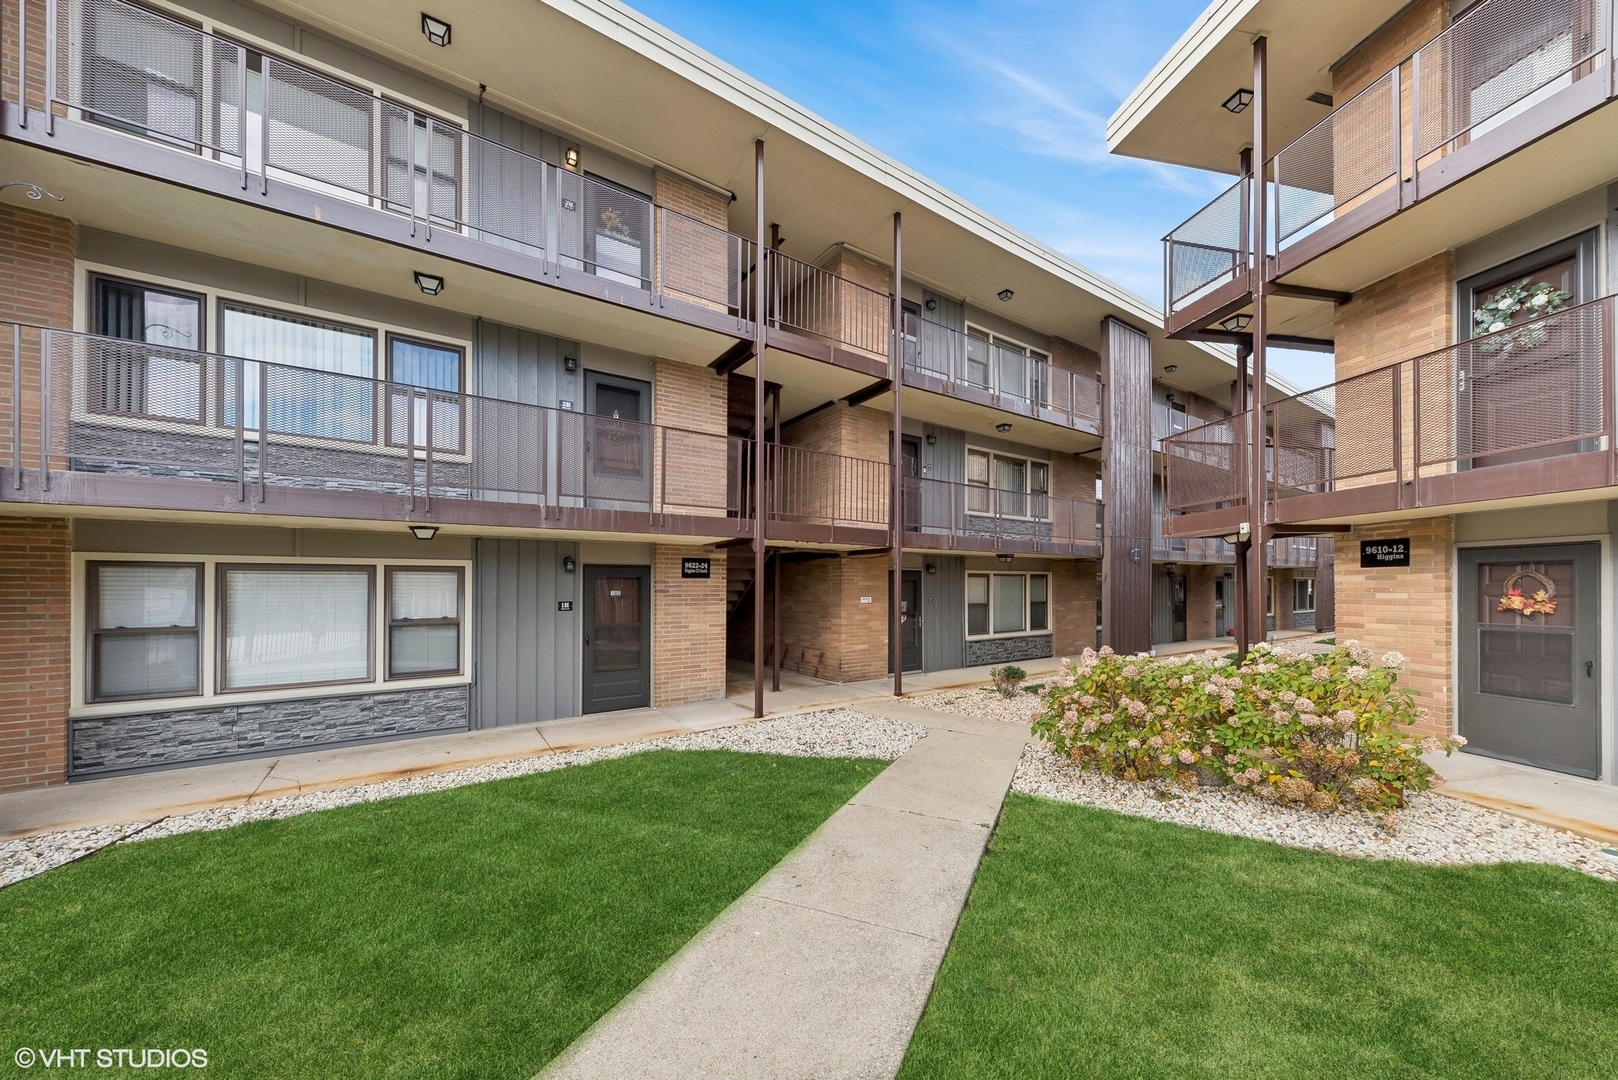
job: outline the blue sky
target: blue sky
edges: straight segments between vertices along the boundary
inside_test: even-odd
[[[937,0],[816,0],[812,3],[766,4],[744,0],[628,0],[648,16],[1019,228],[1156,303],[1161,303],[1161,237],[1230,183],[1228,178],[1110,156],[1105,145],[1105,120],[1202,10],[1207,0]],[[1276,372],[1307,387],[1331,381],[1330,356],[1284,353],[1271,360]]]

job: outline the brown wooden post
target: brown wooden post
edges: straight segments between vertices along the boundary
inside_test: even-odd
[[[1243,656],[1253,643],[1267,639],[1266,597],[1267,581],[1266,477],[1267,297],[1270,271],[1267,255],[1267,121],[1268,117],[1267,38],[1260,36],[1253,41],[1253,156],[1251,213],[1253,273],[1252,364],[1251,389],[1253,400],[1248,423],[1249,474],[1246,487],[1251,540],[1248,551],[1246,580],[1248,611],[1246,640],[1238,640],[1238,654]]]
[[[1102,609],[1102,643],[1126,655],[1151,649],[1150,617],[1153,515],[1153,480],[1151,427],[1152,363],[1150,338],[1141,331],[1110,316],[1102,320],[1100,357],[1103,389],[1102,471],[1106,501],[1101,583]]]
[[[893,408],[892,412],[890,521],[891,529],[890,644],[894,696],[903,696],[901,621],[901,609],[903,566],[903,531],[904,481],[903,472],[902,353],[900,345],[900,332],[902,316],[902,215],[897,210],[893,217],[893,248],[892,293],[890,307],[890,376],[892,383]]]
[[[764,192],[765,171],[764,141],[755,140],[755,199],[758,266],[755,275],[754,366],[754,536],[753,619],[754,717],[764,716],[764,613],[763,594],[765,582],[766,544],[765,455],[764,432],[765,390],[763,359],[766,346],[765,291],[770,254],[766,246]]]
[[[783,550],[777,548],[773,573],[772,630],[772,692],[779,692],[781,688],[780,679],[782,644],[781,631],[782,577]],[[781,386],[777,385],[773,388],[771,414],[772,418],[770,442],[775,447],[776,463],[776,486],[779,487],[781,418],[780,411]]]

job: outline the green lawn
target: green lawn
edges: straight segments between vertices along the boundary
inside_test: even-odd
[[[1352,861],[1012,794],[903,1067],[900,1078],[1325,1077],[1530,1077],[1539,1080],[1618,1076],[1618,887],[1564,869],[1526,865],[1438,869],[1405,863]]]
[[[118,847],[0,891],[0,1046],[7,1071],[15,1047],[200,1047],[209,1050],[208,1073],[230,1076],[530,1076],[728,905],[884,767],[883,763],[702,752],[659,751],[545,774]]]

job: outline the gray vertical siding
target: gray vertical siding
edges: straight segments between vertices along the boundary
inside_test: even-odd
[[[962,557],[944,557],[928,554],[924,559],[938,567],[936,574],[922,574],[923,632],[923,670],[928,671],[948,670],[965,666],[965,629],[964,586],[966,560]]]
[[[1169,573],[1160,569],[1154,568],[1151,587],[1151,640],[1154,645],[1173,641],[1173,618],[1172,583]]]
[[[924,289],[923,294],[924,301],[919,313],[920,318],[933,324],[947,327],[956,331],[964,332],[965,324],[965,307],[963,303]],[[927,310],[925,303],[928,299],[936,303],[935,310]]]
[[[582,608],[577,585],[580,573],[566,574],[560,563],[565,554],[578,558],[578,545],[564,542],[508,539],[479,539],[475,555],[476,619],[473,644],[476,667],[474,726],[485,728],[544,721],[578,715],[578,634]],[[556,605],[562,600],[573,600],[574,611],[559,612]]]
[[[965,481],[965,434],[960,430],[924,424],[925,433],[936,437],[936,443],[929,445],[924,440],[921,448],[921,463],[924,476],[930,479],[959,483]]]
[[[578,371],[570,373],[561,370],[565,356],[580,356],[579,343],[482,320],[478,328],[471,382],[473,392],[481,396],[554,407],[562,400],[572,400],[577,408],[582,408],[582,361]]]
[[[554,162],[556,158],[556,141],[541,129],[521,119],[472,100],[468,107],[469,127],[473,133],[531,156]]]

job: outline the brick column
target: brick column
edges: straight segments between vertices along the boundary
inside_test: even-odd
[[[1099,565],[1093,561],[1062,560],[1051,563],[1051,618],[1054,654],[1058,657],[1074,657],[1086,647],[1096,648],[1096,611]]]
[[[725,685],[726,551],[718,549],[657,545],[654,550],[653,575],[653,625],[652,706],[660,708],[724,697]],[[681,559],[688,557],[703,557],[711,560],[710,578],[688,579],[681,577]]]
[[[4,657],[6,676],[0,680],[0,791],[60,783],[65,780],[70,667],[71,544],[67,520],[32,518],[0,518],[0,657]]]

